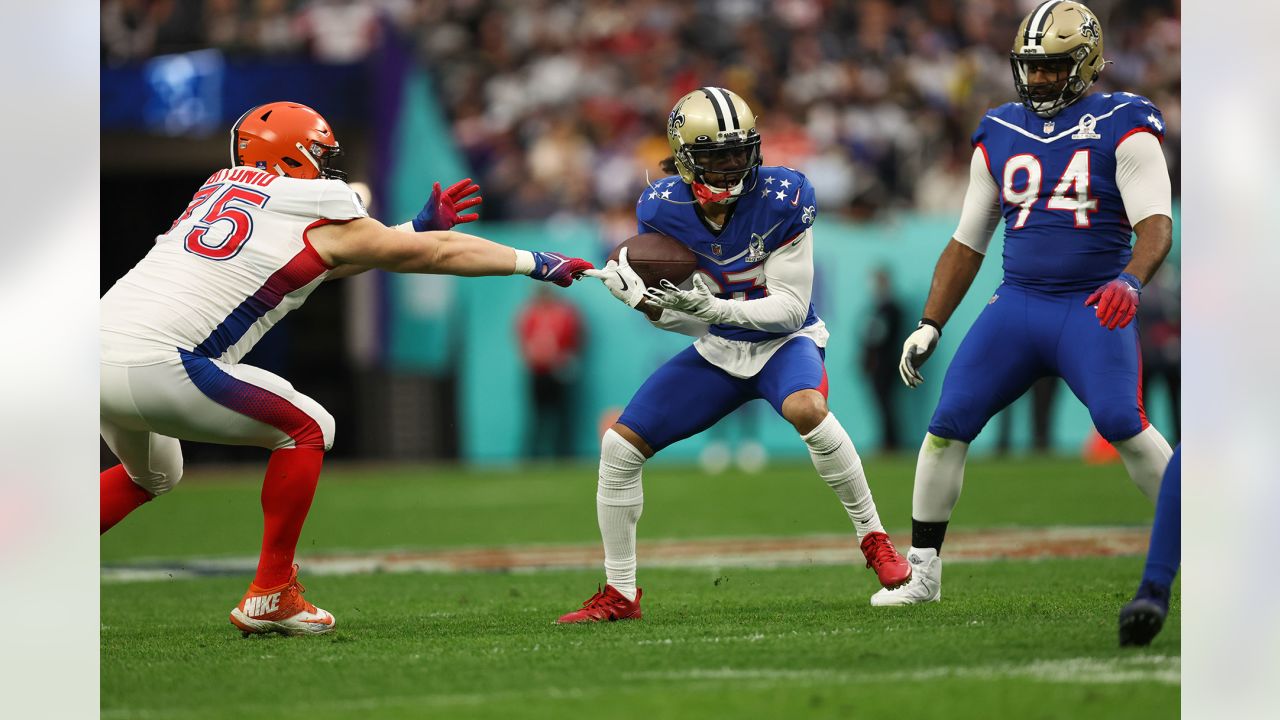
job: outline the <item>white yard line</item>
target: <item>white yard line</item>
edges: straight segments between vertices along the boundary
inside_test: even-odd
[[[603,560],[599,544],[539,545],[419,550],[356,551],[326,554],[306,554],[299,558],[308,576],[374,573],[501,571],[505,572],[597,568]],[[646,568],[782,567],[812,565],[842,565],[863,562],[853,535],[823,535],[815,536],[756,538],[723,538],[640,542],[638,554]],[[1128,527],[1053,527],[955,531],[948,537],[945,548],[948,563],[1074,557],[1133,556],[1146,552],[1148,529]],[[134,582],[253,573],[258,558],[254,557],[142,561],[125,565],[107,565],[101,569],[102,582]],[[899,548],[909,547],[910,537],[893,537]]]

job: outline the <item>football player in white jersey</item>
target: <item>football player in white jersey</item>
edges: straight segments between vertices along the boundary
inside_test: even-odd
[[[592,264],[556,253],[518,250],[449,229],[479,216],[459,213],[481,202],[477,187],[466,180],[442,192],[438,183],[427,204],[413,220],[391,228],[369,217],[358,196],[330,164],[341,150],[329,124],[313,109],[291,102],[276,102],[249,109],[231,130],[231,167],[214,173],[196,192],[190,204],[141,261],[106,293],[101,302],[101,435],[121,463],[101,473],[101,532],[105,532],[136,508],[173,488],[182,477],[181,439],[271,449],[261,496],[265,532],[256,575],[230,620],[245,633],[318,634],[334,628],[334,616],[303,599],[294,561],[295,548],[316,488],[324,454],[334,442],[334,419],[325,409],[278,376],[239,362],[268,329],[305,299],[322,281],[371,269],[470,276],[522,274],[566,287]]]

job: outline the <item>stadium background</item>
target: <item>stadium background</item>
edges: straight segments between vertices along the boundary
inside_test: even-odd
[[[701,84],[724,85],[744,95],[759,115],[766,163],[795,166],[811,177],[819,196],[816,302],[833,335],[828,354],[832,404],[864,452],[880,444],[868,382],[857,369],[859,341],[871,302],[871,272],[887,266],[908,318],[920,310],[938,250],[951,234],[967,180],[968,136],[985,108],[1014,99],[1007,59],[1010,30],[1035,3],[1007,0],[842,3],[817,0],[669,2],[420,2],[107,0],[102,3],[101,154],[102,229],[101,291],[136,263],[209,173],[226,164],[226,129],[248,106],[281,98],[305,102],[329,117],[346,151],[346,168],[371,190],[373,214],[390,224],[414,215],[435,182],[473,176],[484,188],[483,220],[464,229],[519,247],[561,250],[600,262],[613,244],[634,233],[633,202],[667,150],[662,125],[674,99]],[[368,275],[327,285],[275,329],[247,359],[280,374],[325,405],[338,419],[337,458],[519,460],[530,415],[515,338],[514,319],[534,284],[512,280]],[[562,292],[584,315],[587,332],[577,404],[576,455],[594,456],[601,419],[624,404],[646,375],[688,340],[653,329],[592,282]],[[1169,128],[1165,145],[1177,195],[1179,166],[1179,29],[1174,2],[1090,2],[1106,28],[1108,66],[1098,89],[1125,89],[1148,96],[1162,109]],[[999,279],[999,258],[991,257],[951,324],[918,392],[901,392],[900,431],[910,446],[926,425],[947,360]],[[1092,429],[1085,410],[1062,387],[1054,413],[1054,450],[1077,453]],[[776,457],[805,454],[788,427],[761,407],[760,438]],[[187,444],[188,462],[260,459],[260,451]],[[1172,437],[1170,402],[1162,389],[1148,394],[1148,414]],[[1027,398],[1011,407],[1014,448],[1029,446]],[[706,440],[696,437],[663,453],[665,459],[693,458]],[[992,451],[995,439],[989,431],[975,445],[976,451]],[[1179,262],[1177,210],[1172,266]]]

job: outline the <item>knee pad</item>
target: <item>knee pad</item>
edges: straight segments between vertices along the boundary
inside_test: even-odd
[[[1134,437],[1144,429],[1141,417],[1136,404],[1111,402],[1099,404],[1089,408],[1092,421],[1100,435],[1110,442],[1114,442]]]

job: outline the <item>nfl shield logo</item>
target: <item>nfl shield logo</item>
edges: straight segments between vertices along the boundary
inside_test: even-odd
[[[722,252],[722,245],[719,243],[712,243],[710,247],[712,252],[716,256],[721,256]]]
[[[1044,133],[1048,134],[1053,132],[1055,127],[1055,121],[1045,121],[1043,128]]]

